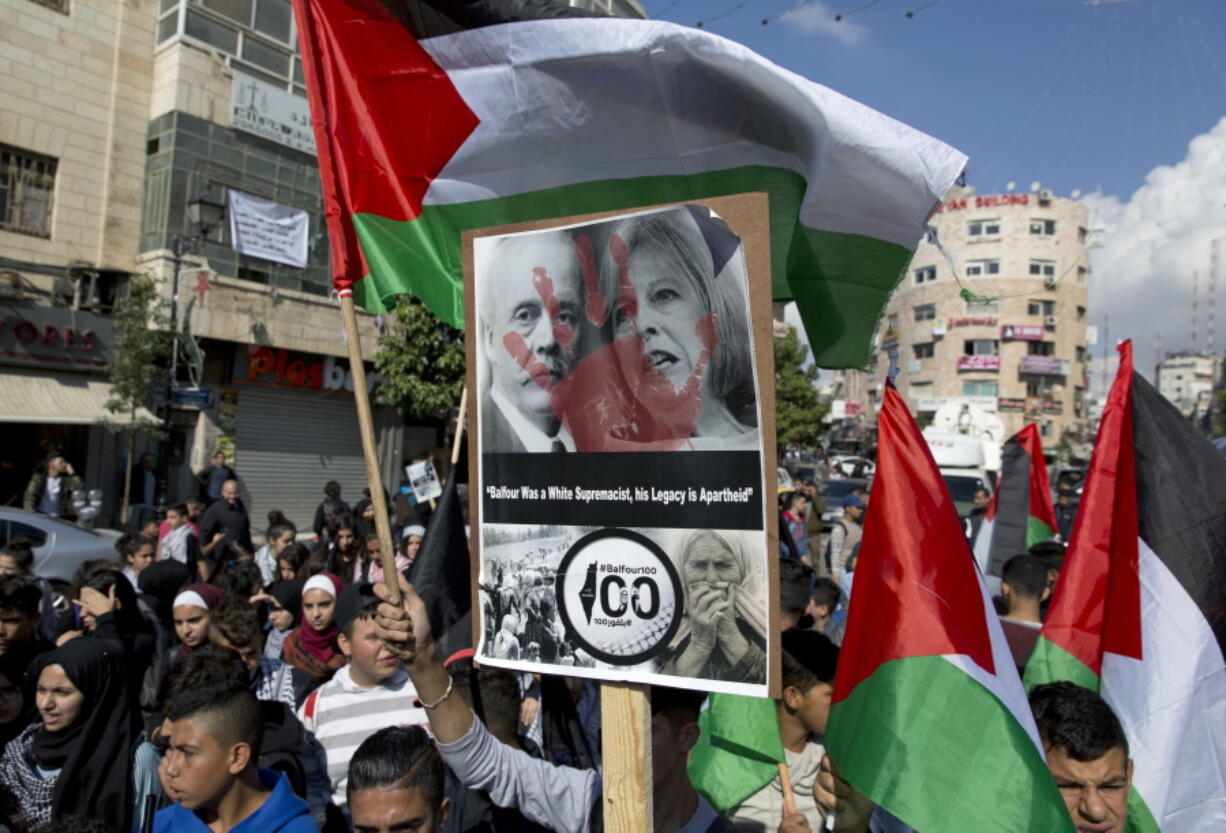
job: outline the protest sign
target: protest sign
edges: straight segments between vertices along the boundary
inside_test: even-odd
[[[412,487],[417,502],[425,502],[438,498],[442,491],[442,487],[433,464],[430,460],[422,460],[406,466],[406,474]]]
[[[309,214],[303,210],[229,189],[229,215],[232,246],[236,252],[300,268],[307,266],[309,237]]]
[[[773,366],[769,300],[769,218],[764,194],[748,194],[691,204],[476,231],[465,235],[466,287],[470,388],[478,393],[470,421],[474,572],[478,574],[479,661],[522,670],[766,696],[778,659],[773,588],[778,547],[774,519]]]

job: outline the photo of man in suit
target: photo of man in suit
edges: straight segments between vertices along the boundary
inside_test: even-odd
[[[561,231],[501,238],[478,259],[476,276],[482,345],[488,377],[483,386],[480,415],[482,447],[484,453],[551,452],[574,452],[575,444],[552,405],[550,390],[575,367],[581,328],[585,326],[583,314],[584,291],[579,263],[570,233]]]

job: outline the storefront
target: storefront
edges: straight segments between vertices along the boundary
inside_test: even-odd
[[[334,479],[342,485],[342,498],[352,505],[360,500],[367,483],[349,365],[346,360],[253,345],[236,348],[233,383],[221,389],[218,448],[233,448],[233,465],[239,475],[254,531],[263,529],[268,511],[278,508],[304,532],[310,528],[326,482]],[[402,430],[395,410],[375,407],[376,433],[385,483],[397,483]],[[373,370],[367,367],[368,387],[375,382]]]
[[[26,483],[52,450],[66,456],[88,488],[104,490],[104,502],[100,520],[108,523],[116,509],[123,471],[120,442],[102,423],[123,424],[127,419],[104,409],[111,390],[105,372],[111,356],[112,330],[110,318],[89,312],[17,302],[0,303],[0,421],[3,425],[4,441],[0,446],[0,503],[21,507]],[[142,409],[141,418],[153,418]]]

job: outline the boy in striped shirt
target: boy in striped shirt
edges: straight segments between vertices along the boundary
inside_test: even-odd
[[[384,727],[395,725],[429,725],[425,711],[416,705],[416,692],[399,660],[390,652],[376,634],[375,619],[378,603],[369,584],[347,586],[337,601],[338,647],[349,660],[331,679],[308,696],[298,712],[298,718],[324,749],[334,803],[346,811],[347,771],[351,758],[362,741]]]

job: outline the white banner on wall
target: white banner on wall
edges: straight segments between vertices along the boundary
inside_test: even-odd
[[[228,213],[233,250],[240,253],[304,269],[308,263],[309,216],[306,211],[249,195],[230,189]]]

